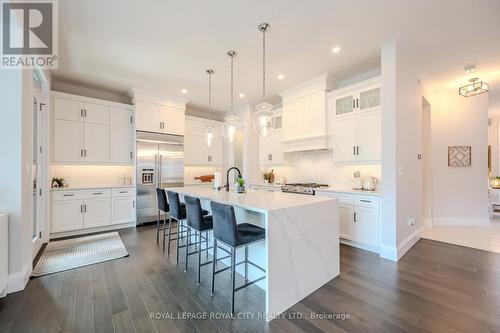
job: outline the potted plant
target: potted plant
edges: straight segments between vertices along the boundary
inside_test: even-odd
[[[238,178],[237,181],[237,193],[245,193],[245,180],[242,178]]]
[[[263,175],[264,179],[266,184],[271,183],[273,183],[275,178],[273,170],[269,171],[271,172],[265,172]]]

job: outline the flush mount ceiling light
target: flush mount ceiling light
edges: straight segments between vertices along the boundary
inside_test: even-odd
[[[241,130],[241,126],[239,122],[240,121],[238,116],[234,110],[234,58],[237,54],[236,51],[228,51],[227,54],[230,58],[230,89],[231,101],[230,110],[228,114],[224,118],[225,122],[224,127],[224,134],[230,143],[232,143],[234,139],[235,134]]]
[[[253,123],[255,131],[261,136],[267,136],[268,132],[272,127],[273,105],[264,101],[265,97],[266,80],[266,44],[265,35],[266,31],[269,27],[269,24],[263,23],[258,26],[258,30],[262,32],[262,102],[255,106],[255,110],[253,116]]]
[[[213,69],[209,69],[205,71],[208,75],[208,108],[209,120],[209,124],[205,129],[205,142],[208,148],[209,147],[210,147],[212,143],[214,135],[214,131],[211,120],[211,83],[212,75],[213,75],[215,71]]]
[[[479,81],[479,78],[473,78],[469,80],[471,83],[467,85],[463,86],[459,88],[459,95],[466,97],[469,97],[489,92],[489,86],[486,82],[482,81]]]

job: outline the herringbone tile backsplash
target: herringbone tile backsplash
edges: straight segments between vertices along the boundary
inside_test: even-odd
[[[274,169],[276,182],[280,181],[281,177],[285,177],[287,182],[291,183],[296,182],[312,182],[321,183],[340,188],[351,188],[353,181],[353,171],[360,171],[362,176],[374,176],[381,180],[381,164],[363,164],[343,163],[335,162],[331,151],[310,151],[308,152],[289,153],[285,154],[285,166],[276,167],[272,167],[262,170],[263,171]]]
[[[97,187],[111,187],[124,185],[124,181],[123,178],[131,178],[133,182],[134,175],[132,166],[121,166],[99,165],[51,165],[51,177],[63,177],[69,187],[74,188]]]

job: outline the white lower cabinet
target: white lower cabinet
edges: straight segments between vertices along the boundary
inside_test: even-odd
[[[361,194],[354,194],[330,192],[322,192],[318,191],[316,195],[321,195],[338,198],[339,202],[339,232],[341,239],[347,240],[349,245],[355,246],[369,250],[378,252],[379,248],[379,199],[377,196]]]
[[[68,190],[54,191],[52,197],[52,223],[51,230],[52,234],[65,232],[80,233],[88,232],[89,229],[135,222],[135,189],[131,188],[119,188],[115,189],[81,190],[68,191]]]

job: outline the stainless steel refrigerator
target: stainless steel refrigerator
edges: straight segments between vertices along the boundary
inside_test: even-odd
[[[184,140],[183,136],[153,133],[137,131],[137,163],[136,167],[137,173],[136,177],[137,191],[137,224],[141,224],[157,220],[157,209],[156,188],[182,187],[184,182]]]

